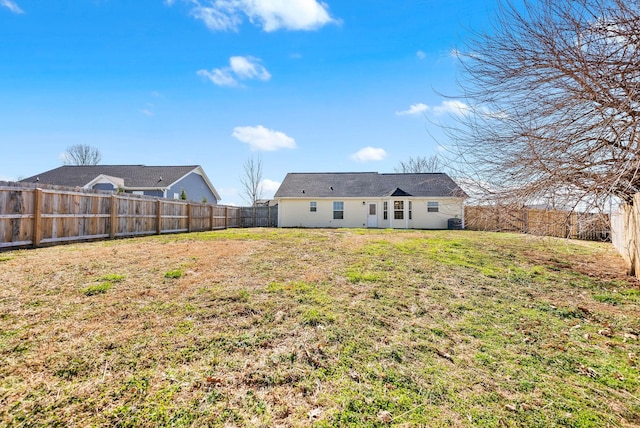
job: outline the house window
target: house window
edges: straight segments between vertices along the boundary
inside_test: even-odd
[[[399,220],[405,219],[404,218],[404,201],[394,201],[394,219]]]
[[[427,212],[439,212],[439,202],[437,201],[429,201],[431,202],[427,202]]]
[[[344,217],[344,202],[340,201],[334,201],[333,204],[333,219],[343,219]]]
[[[409,220],[412,220],[412,201],[408,201],[408,216]]]
[[[317,210],[317,202],[313,201],[311,201],[309,206],[310,212],[316,212]]]
[[[388,219],[388,203],[389,202],[385,201],[383,203],[383,219],[386,220]]]

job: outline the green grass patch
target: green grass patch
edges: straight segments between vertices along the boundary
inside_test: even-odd
[[[178,270],[174,270],[168,271],[164,274],[164,277],[168,279],[178,279],[183,276],[183,271],[179,269]]]
[[[107,293],[114,285],[110,282],[107,281],[97,284],[90,285],[82,289],[83,294],[87,296],[92,296]]]
[[[378,282],[383,280],[383,276],[381,273],[373,272],[360,272],[351,270],[346,273],[347,280],[352,283],[367,282]]]
[[[126,277],[125,275],[113,274],[107,274],[102,276],[97,280],[100,281],[110,282],[112,283],[123,282]]]

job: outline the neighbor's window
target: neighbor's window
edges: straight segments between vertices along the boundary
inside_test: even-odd
[[[386,220],[388,219],[388,203],[389,202],[385,201],[383,203],[383,219]]]
[[[412,220],[412,201],[408,201],[408,219],[411,220]]]
[[[310,204],[310,212],[316,212],[317,210],[317,202],[313,201],[311,201]]]
[[[431,202],[427,202],[427,211],[430,212],[439,212],[439,202],[437,201],[429,201]]]
[[[394,201],[394,219],[398,220],[400,219],[404,219],[404,201]]]
[[[334,201],[333,204],[333,219],[343,219],[344,217],[344,202],[340,201]]]

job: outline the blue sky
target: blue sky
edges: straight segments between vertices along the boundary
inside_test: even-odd
[[[452,52],[466,39],[470,29],[485,28],[496,1],[482,0],[201,0],[0,0],[0,180],[14,180],[61,166],[61,153],[72,144],[89,144],[101,150],[103,164],[202,165],[226,204],[243,204],[240,181],[244,162],[252,156],[262,161],[265,197],[271,196],[287,172],[391,171],[412,156],[429,156],[448,143],[434,123],[464,107],[459,101],[442,97],[439,93],[456,95],[457,66]]]

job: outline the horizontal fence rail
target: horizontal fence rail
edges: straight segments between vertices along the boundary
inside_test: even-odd
[[[69,242],[170,233],[204,231],[240,227],[242,220],[240,207],[216,205],[111,192],[17,183],[0,182],[0,249],[4,249],[31,246],[35,247]]]
[[[610,241],[610,222],[608,214],[592,213],[585,213],[556,210],[545,210],[525,208],[515,208],[500,206],[465,206],[465,229],[480,231],[495,231],[525,233],[534,235],[597,241]]]

